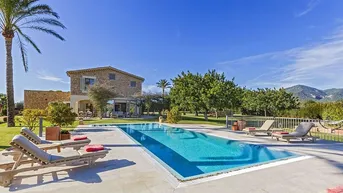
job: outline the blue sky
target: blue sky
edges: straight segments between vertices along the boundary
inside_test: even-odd
[[[205,72],[209,69],[215,69],[226,74],[228,79],[234,77],[237,84],[251,88],[264,87],[286,87],[298,84],[304,84],[322,89],[334,87],[343,87],[343,23],[342,0],[336,0],[220,0],[215,1],[205,0],[145,0],[103,0],[99,1],[87,0],[78,1],[62,0],[42,0],[60,14],[62,22],[67,26],[67,30],[58,30],[67,40],[62,42],[50,36],[35,32],[28,32],[41,48],[42,54],[36,53],[33,49],[29,49],[29,72],[25,73],[20,60],[18,47],[14,43],[15,100],[23,100],[23,89],[48,90],[69,90],[69,80],[65,72],[68,70],[109,65],[145,78],[144,91],[159,91],[154,84],[161,78],[171,79],[182,71]],[[5,85],[5,53],[3,40],[0,44],[1,59],[0,66],[0,85]],[[5,93],[5,86],[0,86],[0,93]]]

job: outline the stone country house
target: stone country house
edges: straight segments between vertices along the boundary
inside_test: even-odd
[[[88,88],[96,83],[100,84],[104,84],[114,89],[118,96],[109,101],[107,108],[106,116],[122,116],[137,115],[141,114],[141,110],[138,99],[134,96],[140,96],[142,93],[142,85],[144,78],[120,70],[110,66],[106,67],[101,67],[68,71],[67,74],[70,78],[70,92],[54,91],[24,90],[24,109],[45,109],[50,102],[59,101],[70,104],[73,109],[73,111],[79,114],[92,116],[96,110],[94,109],[92,104],[87,95]]]

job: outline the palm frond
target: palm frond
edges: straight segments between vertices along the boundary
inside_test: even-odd
[[[41,31],[54,36],[59,39],[63,41],[65,41],[65,39],[63,37],[53,30],[43,27],[39,26],[29,26],[27,27],[22,27],[25,28],[32,29],[36,30]]]
[[[19,45],[22,60],[25,72],[29,71],[28,70],[28,62],[27,58],[26,45],[22,41],[20,37],[18,32],[16,32],[18,40],[18,47]]]
[[[41,53],[40,49],[38,47],[28,35],[24,34],[21,30],[21,29],[16,26],[15,25],[15,29],[16,29],[18,33],[16,34],[20,35],[19,34],[30,44],[35,48],[38,53]]]
[[[17,12],[17,15],[28,15],[32,16],[36,15],[40,15],[44,14],[53,16],[58,19],[59,17],[59,15],[51,9],[51,7],[45,4],[39,4],[28,8],[29,9],[24,9]]]
[[[20,26],[24,26],[30,24],[48,24],[66,29],[66,28],[62,23],[55,19],[47,18],[38,18],[31,20],[20,24]]]

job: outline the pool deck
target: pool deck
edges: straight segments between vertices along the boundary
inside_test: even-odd
[[[286,143],[273,140],[266,136],[254,137],[238,132],[233,132],[221,127],[206,125],[188,125],[178,124],[177,126],[187,129],[202,132],[209,134],[256,144],[260,144],[272,148],[281,149],[304,155],[310,156],[310,158],[280,165],[274,165],[256,170],[243,170],[233,175],[224,174],[216,177],[205,178],[189,183],[180,183],[163,167],[125,134],[121,130],[109,127],[79,127],[76,134],[85,134],[91,139],[93,144],[104,144],[110,151],[106,158],[99,160],[96,165],[90,168],[86,167],[66,171],[62,168],[45,169],[37,172],[20,174],[9,188],[0,187],[0,192],[33,192],[80,193],[91,192],[100,193],[104,192],[129,193],[187,193],[193,192],[200,193],[204,192],[267,193],[325,193],[327,188],[333,188],[343,184],[343,143],[337,143],[325,141],[318,141],[317,143],[301,142]],[[0,162],[8,160],[8,157],[0,156]]]

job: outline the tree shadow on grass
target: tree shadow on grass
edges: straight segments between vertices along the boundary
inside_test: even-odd
[[[56,171],[51,171],[35,175],[22,175],[15,178],[12,185],[10,186],[9,191],[18,191],[35,187],[49,184],[54,183],[58,184],[76,181],[79,181],[85,183],[98,183],[102,182],[101,177],[97,174],[104,172],[134,165],[137,163],[124,159],[119,160],[114,160],[102,161],[96,162],[94,166],[90,167],[86,166],[76,167],[74,166],[70,167],[73,169],[68,168],[64,168]],[[24,184],[23,181],[27,178],[31,178],[33,177],[37,177],[36,183],[28,184]],[[50,175],[52,176],[52,180],[47,180],[43,178]]]
[[[11,146],[0,146],[0,151],[3,151],[1,149],[5,150],[6,149],[10,147]]]

